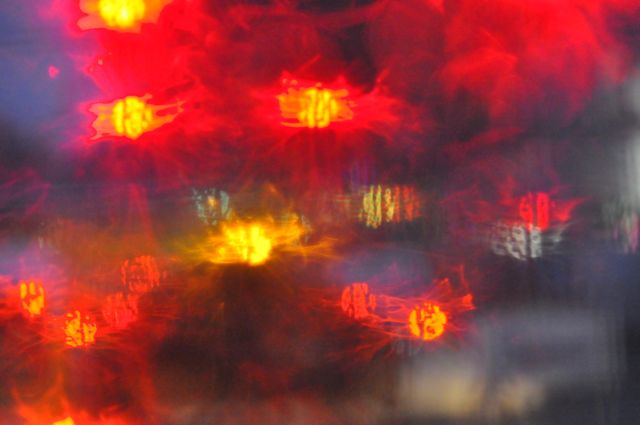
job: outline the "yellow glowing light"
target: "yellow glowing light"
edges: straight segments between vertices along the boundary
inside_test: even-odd
[[[409,329],[412,335],[420,339],[427,341],[438,339],[444,333],[447,320],[447,315],[443,312],[441,310],[439,306],[433,303],[425,302],[422,307],[417,305],[411,312],[408,319],[409,325]]]
[[[332,123],[349,120],[353,118],[352,102],[347,99],[349,94],[348,90],[344,89],[335,90],[321,87],[319,84],[314,87],[303,88],[289,87],[286,92],[277,96],[280,107],[281,114],[284,120],[281,124],[291,127],[326,128]],[[296,84],[295,80],[292,84]]]
[[[292,219],[284,222],[275,222],[271,220],[252,221],[248,222],[242,221],[235,221],[222,224],[220,233],[212,236],[208,243],[213,247],[207,250],[207,258],[214,263],[246,263],[253,266],[263,264],[269,260],[274,248],[299,243],[306,229],[301,221],[296,219]]]
[[[71,417],[68,417],[59,421],[54,422],[52,425],[75,425],[75,423]]]
[[[79,311],[76,310],[74,313],[68,313],[64,328],[65,336],[65,343],[72,347],[81,347],[90,345],[95,343],[95,337],[97,330],[97,326],[88,316],[82,317]]]
[[[133,26],[139,21],[143,19],[145,14],[146,8],[145,2],[142,0],[100,0],[98,4],[99,12],[100,15],[104,21],[109,27],[120,28],[129,28]]]
[[[32,281],[28,282],[22,281],[19,285],[20,297],[22,309],[30,317],[34,317],[40,315],[44,309],[45,301],[45,292],[41,283]]]
[[[112,123],[117,134],[124,135],[132,139],[135,139],[142,135],[153,121],[153,111],[141,100],[137,97],[133,96],[129,96],[122,100],[118,100],[114,105],[111,118]]]
[[[96,131],[95,139],[110,135],[121,136],[134,140],[145,134],[173,121],[182,110],[180,103],[165,105],[155,105],[147,104],[152,95],[146,94],[142,97],[130,96],[105,104],[98,103],[91,106],[88,110],[97,116],[92,125]]]
[[[127,32],[135,32],[140,30],[140,25],[145,22],[155,22],[164,6],[173,0],[80,0],[80,8],[87,16],[82,17],[77,23],[80,28],[85,30],[95,28],[106,28],[118,31]]]
[[[369,292],[369,287],[367,283],[354,283],[343,290],[341,300],[341,309],[351,318],[358,320],[366,319],[376,307],[376,299],[375,295]]]
[[[260,224],[253,223],[253,224],[234,226],[224,226],[222,231],[226,240],[226,245],[221,247],[218,251],[221,257],[231,258],[236,257],[242,262],[251,264],[252,266],[263,263],[268,260],[273,244],[270,239],[266,236],[266,229]]]

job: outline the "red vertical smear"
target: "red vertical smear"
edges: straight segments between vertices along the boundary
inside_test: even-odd
[[[151,216],[145,191],[143,188],[135,184],[129,184],[128,188],[129,206],[127,220],[128,225],[137,230],[138,224],[146,238],[151,241],[154,237],[151,220]]]
[[[533,194],[529,193],[521,197],[519,204],[519,213],[520,217],[525,224],[530,228],[533,226],[534,222],[533,199]]]
[[[393,190],[394,190],[393,194],[394,222],[399,223],[403,218],[403,211],[400,209],[404,207],[404,202],[401,202],[401,190],[400,186],[395,186]],[[411,220],[411,218],[408,219]]]
[[[550,224],[550,212],[552,206],[549,195],[545,192],[532,193],[530,192],[520,198],[519,205],[519,213],[520,217],[526,226],[531,229],[534,225],[541,230],[544,230],[548,228]]]
[[[537,224],[540,230],[544,230],[548,228],[550,223],[550,216],[551,202],[548,194],[543,192],[537,194],[536,204]]]

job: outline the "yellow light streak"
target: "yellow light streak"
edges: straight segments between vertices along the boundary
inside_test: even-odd
[[[206,243],[206,247],[203,248],[205,257],[210,261],[216,263],[244,263],[254,266],[264,264],[272,257],[274,249],[298,246],[302,237],[305,233],[305,227],[301,221],[293,216],[290,220],[276,222],[272,219],[253,220],[245,221],[239,220],[223,223],[219,232],[210,236]]]
[[[94,139],[98,139],[107,136],[120,136],[135,140],[144,134],[157,129],[173,121],[182,110],[181,103],[177,103],[165,105],[154,105],[147,103],[152,97],[149,93],[141,97],[135,96],[128,96],[109,103],[95,103],[88,110],[97,116],[92,125],[96,132]]]
[[[160,13],[165,6],[174,0],[80,0],[79,7],[87,15],[78,20],[78,26],[84,30],[102,28],[123,32],[139,32],[142,23],[149,23],[156,22]]]
[[[353,102],[348,99],[349,93],[347,89],[341,89],[335,90],[321,87],[319,84],[314,87],[303,88],[289,87],[286,92],[277,96],[283,121],[283,125],[291,127],[326,128],[332,123],[353,119]]]

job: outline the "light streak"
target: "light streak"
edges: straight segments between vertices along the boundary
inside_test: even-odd
[[[272,258],[274,249],[296,251],[304,251],[300,244],[303,237],[308,230],[296,214],[288,215],[288,220],[276,221],[270,218],[255,220],[236,220],[222,223],[219,231],[209,236],[202,247],[197,248],[198,254],[210,262],[223,264],[234,263],[243,263],[253,266],[264,264]]]
[[[312,86],[299,86],[298,80],[291,80],[286,92],[277,96],[283,120],[281,124],[290,127],[325,128],[334,123],[353,119],[353,110],[354,102],[349,99],[349,92],[346,88],[336,89],[323,88],[319,83]]]
[[[106,103],[96,103],[90,106],[89,111],[97,117],[92,124],[96,133],[91,139],[98,139],[110,136],[118,136],[127,138],[131,140],[136,140],[144,134],[157,129],[173,121],[182,110],[181,103],[177,103],[165,105],[152,105],[147,102],[152,98],[149,93],[141,97],[135,96],[129,96]]]
[[[235,226],[224,226],[223,233],[227,243],[219,250],[220,258],[230,259],[234,262],[234,258],[242,262],[246,262],[251,265],[263,264],[268,259],[273,245],[271,239],[267,236],[265,227],[257,223]]]
[[[362,195],[362,199],[361,208],[358,214],[358,219],[368,227],[376,229],[385,223],[398,223],[402,221],[413,221],[420,215],[420,201],[414,189],[408,186],[393,186],[371,185],[366,188]]]
[[[459,331],[463,328],[461,314],[475,309],[472,295],[465,287],[455,291],[448,277],[436,281],[426,293],[418,296],[400,297],[384,293],[371,294],[368,283],[355,283],[343,289],[340,299],[340,305],[343,312],[352,319],[357,320],[360,325],[392,338],[407,340],[419,340],[423,342],[430,343],[440,339],[448,330]]]

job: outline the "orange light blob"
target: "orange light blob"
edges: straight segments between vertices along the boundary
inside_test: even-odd
[[[65,338],[65,343],[72,347],[83,347],[91,345],[95,342],[95,337],[97,330],[97,326],[93,320],[88,316],[86,314],[83,318],[78,310],[73,313],[68,313],[64,328]]]
[[[467,310],[471,310],[475,309],[475,306],[473,300],[473,295],[469,293],[460,298],[460,310],[466,311]]]
[[[424,302],[422,306],[417,306],[410,312],[408,320],[409,328],[412,335],[422,340],[429,341],[437,339],[444,333],[447,322],[447,315],[442,311],[438,305],[428,302]]]
[[[53,425],[75,425],[75,423],[71,417],[67,417],[67,418],[55,422],[51,424]]]
[[[297,87],[298,81],[292,80],[286,92],[276,96],[280,106],[281,115],[283,119],[282,124],[289,127],[326,128],[332,123],[353,119],[353,110],[354,102],[349,99],[349,91],[345,89],[333,89],[323,88],[321,84],[309,87]]]
[[[82,17],[78,22],[78,26],[84,30],[99,28],[105,28],[117,31],[126,32],[138,32],[142,23],[149,22],[156,22],[159,15],[163,8],[173,0],[80,0],[80,8],[87,16]]]
[[[305,228],[300,220],[292,218],[284,222],[276,222],[272,220],[246,221],[235,221],[222,224],[220,233],[212,236],[207,243],[211,248],[206,250],[207,259],[215,263],[246,263],[253,266],[263,264],[271,258],[272,249],[298,243],[305,232]]]
[[[120,268],[121,276],[121,281],[124,287],[132,294],[142,294],[147,292],[158,286],[160,282],[160,271],[156,259],[149,255],[144,255],[125,260]]]
[[[41,283],[37,281],[31,281],[27,282],[23,281],[19,285],[21,306],[25,315],[31,318],[41,315],[45,305],[45,291]]]
[[[165,105],[155,105],[147,104],[152,95],[146,94],[142,97],[130,96],[105,104],[99,103],[93,104],[88,111],[97,116],[92,125],[96,132],[92,139],[98,139],[109,135],[125,137],[134,141],[145,133],[155,130],[173,121],[182,110],[180,103]],[[170,114],[171,109],[176,110]]]
[[[357,320],[367,319],[375,309],[376,305],[376,296],[369,292],[369,288],[367,283],[354,283],[343,289],[341,300],[341,308],[349,317]]]

